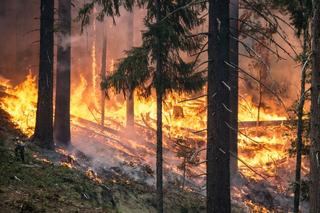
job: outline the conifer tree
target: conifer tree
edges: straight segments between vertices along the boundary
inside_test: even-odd
[[[128,89],[134,89],[137,87],[142,91],[143,95],[147,96],[151,94],[151,89],[155,89],[157,98],[157,176],[157,192],[158,212],[163,212],[163,192],[162,188],[163,184],[162,151],[162,102],[166,94],[173,91],[182,92],[191,92],[201,90],[205,82],[205,78],[199,73],[194,72],[197,63],[193,61],[187,62],[180,56],[183,52],[191,54],[200,50],[203,37],[202,35],[196,36],[192,36],[192,30],[203,23],[204,19],[200,17],[202,12],[205,8],[205,4],[190,5],[193,1],[182,1],[159,0],[155,1],[149,1],[145,2],[147,6],[147,15],[145,18],[145,24],[147,29],[143,34],[143,43],[141,47],[134,48],[128,52],[128,56],[120,61],[116,73],[106,82],[105,87],[114,87],[119,91],[128,91]]]
[[[306,95],[305,87],[308,67],[308,55],[310,51],[310,34],[309,29],[311,18],[312,10],[311,1],[309,0],[304,1],[294,0],[273,0],[274,5],[278,7],[283,11],[288,12],[291,20],[292,25],[294,26],[297,37],[302,39],[303,46],[302,47],[302,52],[297,59],[302,63],[301,70],[300,93],[297,108],[297,115],[298,119],[297,124],[296,154],[296,167],[294,185],[294,213],[299,213],[300,198],[301,191],[301,166],[303,142],[303,111]]]

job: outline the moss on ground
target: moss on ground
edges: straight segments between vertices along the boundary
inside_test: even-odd
[[[0,109],[0,212],[30,212],[34,213],[41,212],[82,212],[133,213],[156,212],[156,205],[155,192],[153,188],[143,183],[138,183],[128,177],[120,177],[117,179],[103,179],[101,183],[94,181],[85,175],[83,171],[72,169],[43,160],[43,150],[31,143],[27,143],[25,155],[27,160],[23,162],[15,157],[14,152],[15,145],[14,139],[17,137],[24,138],[25,136],[10,122],[9,117],[4,111]],[[171,186],[165,188],[165,212],[174,213],[190,213],[205,212],[205,209],[203,196],[194,193],[184,192]]]

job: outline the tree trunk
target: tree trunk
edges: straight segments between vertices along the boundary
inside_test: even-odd
[[[230,99],[230,107],[232,112],[230,116],[231,117],[230,124],[234,130],[230,132],[230,150],[236,157],[238,154],[238,145],[237,147],[238,139],[238,78],[239,74],[237,69],[239,62],[239,45],[237,40],[229,36],[230,42],[230,60],[233,64],[237,66],[236,68],[231,68],[230,83],[231,88]],[[233,37],[238,38],[239,36],[238,28],[239,8],[239,0],[230,0],[230,32]],[[234,157],[230,157],[230,172],[233,177],[238,171],[238,160]]]
[[[34,137],[34,141],[39,141],[42,147],[52,149],[54,148],[53,133],[53,63],[54,37],[53,33],[54,17],[54,0],[41,0],[41,4],[40,33],[40,60],[39,65],[38,88],[38,97],[37,106],[36,121]]]
[[[126,124],[127,128],[134,127],[134,90],[130,90],[132,91],[128,91],[128,93],[126,103],[126,119],[127,117]],[[133,27],[134,23],[134,15],[133,10],[128,16],[128,50],[132,48],[133,47],[134,35],[134,31]]]
[[[106,75],[107,57],[107,46],[106,27],[106,23],[103,22],[103,36],[102,53],[101,70],[101,74],[100,72],[101,78],[101,82],[105,77],[106,79]],[[103,89],[101,89],[101,126],[104,126],[105,114],[105,94]]]
[[[162,79],[162,66],[161,49],[161,45],[160,41],[161,41],[160,35],[159,34],[157,38],[156,67],[156,85],[157,107],[157,146],[156,169],[156,174],[157,180],[156,178],[157,198],[157,212],[159,213],[163,213],[163,166],[162,133],[162,102],[163,98]],[[160,0],[156,0],[155,2],[156,12],[156,22],[159,23],[161,19],[161,2]]]
[[[183,191],[185,187],[186,175],[187,165],[187,161],[186,157],[184,157],[183,164],[183,180],[182,185],[182,189]]]
[[[129,91],[127,96],[126,105],[127,108],[126,113],[127,113],[126,118],[127,118],[126,122],[126,126],[127,128],[131,128],[134,127],[134,91]]]
[[[226,84],[230,82],[230,70],[227,64],[229,61],[229,0],[209,0],[209,26],[208,49],[208,58],[209,62],[208,71],[208,114],[207,126],[208,130],[207,141],[207,212],[230,213],[231,209],[230,192],[230,132],[232,131],[230,128],[230,89]]]
[[[320,150],[320,89],[320,28],[320,4],[318,0],[314,0],[313,3],[312,35],[312,79],[311,83],[312,87],[311,94],[311,136],[310,159],[310,176],[311,180],[310,191],[310,213],[320,213]]]
[[[303,64],[301,72],[300,100],[299,101],[297,111],[298,116],[297,127],[297,145],[296,150],[297,148],[296,159],[296,165],[294,191],[294,213],[299,213],[300,194],[301,182],[301,160],[303,141],[302,142],[303,128],[303,111],[305,100],[305,89],[306,71],[307,55],[307,37],[308,33],[305,29],[304,32],[304,36],[303,57]]]
[[[262,69],[264,68],[260,67],[259,68],[259,80],[258,85],[259,97],[258,101],[257,114],[257,126],[260,126],[260,114],[262,103],[262,84],[261,86],[262,78]],[[263,64],[262,66],[264,66]]]
[[[55,112],[54,127],[54,135],[56,143],[61,144],[59,145],[69,146],[71,138],[70,133],[70,84],[71,62],[71,0],[59,0],[58,12],[59,16],[59,29],[58,38],[57,61],[56,88]]]

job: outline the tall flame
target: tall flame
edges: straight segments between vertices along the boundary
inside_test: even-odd
[[[5,92],[10,96],[6,96],[3,101],[0,102],[0,106],[12,116],[12,121],[20,128],[22,132],[29,136],[33,135],[33,130],[35,125],[37,94],[36,86],[37,87],[36,81],[36,77],[32,74],[30,69],[25,81],[15,87],[11,85],[7,81],[1,80],[0,85],[4,85],[6,87]]]
[[[240,161],[239,162],[240,171],[246,176],[256,180],[260,180],[264,177],[273,178],[278,181],[277,174],[279,165],[284,166],[290,164],[293,169],[294,162],[288,156],[287,151],[294,137],[294,133],[284,126],[278,126],[276,127],[265,127],[243,128],[240,129],[238,144]],[[206,116],[207,106],[205,97],[189,101],[181,101],[192,97],[186,94],[171,93],[165,98],[163,106],[163,128],[164,134],[170,138],[174,138],[181,137],[197,141],[206,141],[206,135],[205,131],[198,131],[206,129]],[[37,93],[36,77],[30,72],[25,81],[16,86],[12,86],[7,80],[0,78],[0,83],[5,89],[5,93],[10,94],[1,98],[1,107],[5,110],[12,116],[12,120],[26,135],[31,136],[33,132],[35,124]],[[72,124],[77,124],[77,117],[85,119],[97,123],[99,122],[100,112],[92,102],[92,90],[88,98],[86,90],[91,89],[83,76],[80,76],[80,82],[72,86],[71,103]],[[136,95],[135,98],[135,122],[140,125],[155,129],[156,127],[156,99],[154,94],[147,99],[142,99]],[[250,96],[240,99],[239,108],[239,121],[255,121],[257,117],[257,109]],[[125,127],[126,107],[123,100],[113,99],[109,100],[115,103],[112,106],[107,108],[108,121],[113,120]],[[284,115],[279,115],[269,110],[262,109],[260,113],[261,120],[282,120],[286,119]],[[114,142],[113,148],[126,152],[130,155],[134,155],[132,151]],[[130,147],[142,147],[137,141],[130,140]],[[111,128],[118,129],[120,127],[107,121],[107,125]],[[280,188],[289,181],[287,176],[285,180],[277,184]],[[205,163],[197,168],[197,171],[205,171]],[[110,64],[110,72],[114,69],[113,59]],[[170,149],[170,145],[165,141],[164,146]],[[264,175],[262,176],[257,175],[253,170],[254,170]],[[100,129],[97,129],[96,133],[100,133]],[[249,202],[248,206],[255,205]]]

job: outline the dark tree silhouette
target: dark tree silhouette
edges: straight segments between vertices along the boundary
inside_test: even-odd
[[[239,74],[237,69],[239,62],[239,44],[237,39],[234,39],[239,37],[238,27],[239,9],[239,0],[230,0],[230,37],[229,35],[230,43],[230,62],[237,67],[230,67],[231,71],[230,80],[231,91],[230,96],[230,108],[232,112],[231,115],[230,123],[232,130],[230,133],[230,150],[233,154],[237,156],[238,150],[238,144],[237,146],[238,140],[238,82]],[[238,167],[238,162],[237,158],[233,157],[234,158],[230,158],[230,171],[233,175],[237,173]]]
[[[106,77],[107,61],[107,32],[105,24],[103,24],[103,30],[102,41],[103,39],[102,46],[102,52],[101,67],[101,71],[100,75],[101,79],[101,83]],[[101,122],[101,126],[104,126],[105,116],[105,93],[103,88],[101,88]]]
[[[309,65],[308,53],[310,50],[310,38],[309,27],[312,15],[312,8],[311,1],[287,0],[273,0],[273,3],[281,9],[290,13],[291,23],[294,27],[296,32],[297,37],[302,37],[302,52],[298,58],[302,65],[301,68],[300,93],[300,95],[297,106],[297,128],[296,151],[296,164],[294,186],[294,213],[299,213],[300,200],[301,194],[301,167],[303,143],[304,122],[303,119],[304,114],[303,112],[306,96],[305,86],[307,77],[307,72]]]
[[[320,93],[320,3],[318,0],[314,0],[313,3],[312,33],[312,79],[311,83],[312,87],[311,92],[311,136],[310,159],[310,175],[311,179],[310,192],[310,213],[320,213],[320,150]]]
[[[228,65],[229,61],[229,0],[209,0],[209,25],[208,48],[208,94],[208,99],[207,142],[207,212],[228,213],[231,211],[230,190],[230,131],[231,133],[230,124],[230,87],[228,84],[230,81],[230,70]]]
[[[163,150],[162,146],[163,142],[162,131],[162,114],[163,88],[162,76],[163,68],[163,58],[161,52],[161,48],[163,48],[161,41],[161,34],[157,32],[156,36],[156,49],[155,53],[156,69],[155,77],[157,82],[156,86],[157,106],[157,129],[156,133],[157,137],[156,161],[156,178],[157,200],[157,209],[158,213],[163,213]],[[155,3],[156,14],[155,12],[156,24],[159,25],[162,17],[161,14],[161,0],[156,0]]]
[[[137,88],[142,95],[147,96],[151,94],[151,89],[155,89],[157,101],[157,161],[156,166],[157,176],[157,196],[158,212],[163,212],[163,170],[162,143],[163,139],[162,134],[162,102],[166,94],[173,91],[182,92],[192,92],[201,90],[205,82],[202,72],[194,72],[198,61],[185,62],[181,56],[181,53],[194,54],[201,50],[201,41],[203,41],[203,35],[193,36],[192,31],[196,27],[201,25],[205,20],[200,16],[205,7],[204,3],[196,6],[188,7],[193,1],[191,0],[178,2],[174,2],[170,0],[158,0],[156,1],[150,1],[145,22],[147,30],[143,34],[143,43],[141,47],[137,47],[130,50],[127,57],[121,60],[117,67],[117,71],[109,78],[105,84],[106,88],[110,87],[114,87],[117,92],[126,92]]]
[[[134,88],[130,88],[127,95],[126,104],[126,124],[127,128],[133,127],[134,125]],[[134,39],[134,28],[133,30],[134,22],[134,15],[133,10],[128,16],[128,49],[130,49],[133,47]]]
[[[38,84],[38,97],[36,119],[36,123],[34,135],[33,140],[40,142],[40,145],[45,148],[52,149],[54,148],[53,133],[53,63],[54,41],[53,28],[54,30],[54,0],[41,0],[41,4],[40,33],[40,54]]]
[[[54,135],[56,143],[67,146],[70,145],[70,139],[71,141],[70,132],[70,84],[71,62],[71,0],[59,0],[58,12],[59,16],[59,24],[57,58],[56,90],[55,110],[54,129]]]

